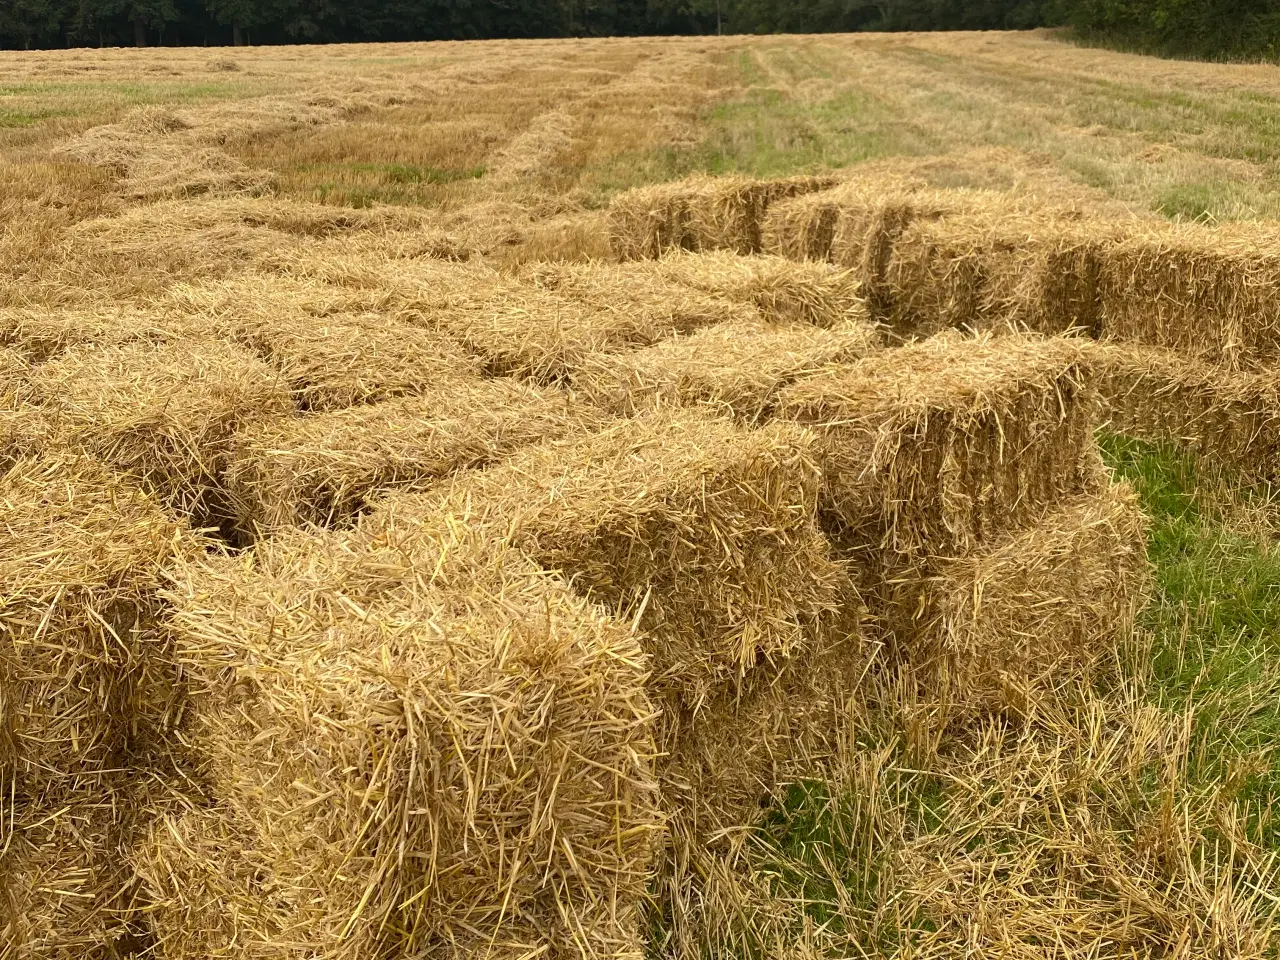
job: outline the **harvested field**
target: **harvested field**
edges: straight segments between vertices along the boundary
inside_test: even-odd
[[[1280,195],[1269,167],[1280,76],[1274,66],[1174,63],[1068,45],[1044,32],[632,38],[296,47],[4,52],[0,68],[0,960],[594,960],[1272,957],[1280,944],[1280,761],[1280,564],[1277,541]]]

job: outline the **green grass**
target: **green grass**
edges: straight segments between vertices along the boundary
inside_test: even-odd
[[[1280,554],[1266,530],[1233,530],[1229,512],[1215,493],[1222,488],[1206,481],[1188,459],[1174,450],[1107,436],[1103,449],[1113,470],[1136,487],[1152,520],[1149,554],[1155,570],[1156,594],[1144,620],[1151,637],[1149,693],[1153,704],[1191,717],[1193,746],[1188,778],[1194,786],[1238,780],[1238,799],[1251,807],[1252,840],[1280,853],[1280,830],[1267,813],[1280,806],[1280,668]],[[1246,500],[1266,496],[1266,492],[1245,489],[1233,495]]]
[[[779,176],[843,167],[887,156],[936,153],[940,144],[921,127],[895,114],[870,91],[833,87],[830,95],[811,99],[799,97],[773,86],[760,54],[748,52],[736,56],[731,65],[745,89],[741,96],[705,109],[698,121],[704,136],[694,146],[620,155],[585,175],[604,196],[642,184],[670,180],[700,173],[712,175],[741,174],[764,177]],[[823,63],[782,52],[770,58],[769,66],[791,81],[824,80],[832,73]]]

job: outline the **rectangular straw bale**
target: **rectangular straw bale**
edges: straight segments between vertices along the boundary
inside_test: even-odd
[[[1209,464],[1226,467],[1249,478],[1266,481],[1280,480],[1280,384],[1274,374],[1238,371],[1166,349],[1116,343],[1099,343],[1090,347],[1088,355],[1103,406],[1102,419],[1119,433],[1157,443],[1178,443]]]
[[[917,220],[935,220],[949,214],[960,213],[989,196],[985,192],[929,190],[892,178],[885,180],[855,180],[828,191],[794,199],[773,207],[764,227],[764,251],[800,260],[824,260],[855,271],[873,318],[881,319],[891,311],[892,297],[886,278],[894,248],[904,231]]]
[[[447,380],[419,395],[325,413],[263,421],[236,435],[226,481],[240,526],[246,531],[266,532],[293,524],[343,525],[354,519],[371,495],[391,488],[432,483],[462,468],[486,464],[539,439],[564,436],[601,418],[589,408],[572,406],[565,395],[507,379]]]
[[[1214,227],[1186,224],[1155,228],[1145,224],[1109,250],[1100,273],[1103,306],[1102,333],[1105,338],[1164,347],[1236,368],[1255,368],[1280,362],[1280,253],[1275,249],[1280,233],[1264,224],[1233,224]]]
[[[860,549],[875,546],[906,562],[927,562],[931,557],[960,555],[1014,527],[1031,522],[1063,497],[1094,489],[1103,473],[1093,434],[1094,399],[1080,347],[1074,340],[1023,337],[969,338],[949,334],[868,357],[844,368],[799,382],[783,391],[778,413],[814,427],[823,435],[826,477],[825,509],[847,543]]]
[[[820,480],[813,435],[792,425],[773,425],[754,431],[686,411],[625,422],[567,445],[546,443],[520,452],[501,465],[460,478],[451,490],[390,506],[389,510],[458,510],[449,504],[466,504],[478,524],[495,527],[544,568],[562,572],[576,586],[624,620],[634,620],[645,632],[655,673],[675,702],[696,709],[714,689],[740,681],[756,664],[799,654],[808,640],[808,626],[831,611],[842,578],[816,521]]]
[[[521,273],[521,280],[567,301],[585,305],[596,315],[611,315],[625,312],[643,319],[643,326],[663,330],[685,331],[729,320],[755,316],[750,301],[722,296],[717,290],[707,290],[661,271],[649,262],[619,264],[592,262],[588,263],[544,263],[528,266]]]
[[[560,382],[592,355],[652,344],[673,335],[751,313],[750,308],[660,280],[602,265],[557,265],[539,270],[540,283],[503,281],[484,287],[418,302],[419,322],[455,338],[486,360],[492,373],[526,377],[541,383]]]
[[[834,268],[826,263],[794,261],[775,256],[743,256],[728,252],[693,254],[675,252],[634,268],[647,267],[668,280],[754,306],[765,319],[779,323],[803,323],[828,328],[869,321],[869,314],[861,293],[861,285],[853,270]]]
[[[221,520],[221,479],[232,436],[242,425],[293,411],[293,405],[278,375],[246,350],[224,341],[139,342],[116,345],[84,344],[32,369],[30,396],[48,422],[50,445],[85,453],[132,475],[166,504],[202,523]]]
[[[216,805],[158,825],[136,856],[158,942],[167,960],[258,957],[358,960],[371,956],[468,955],[494,942],[513,955],[640,957],[636,913],[660,824],[652,771],[654,710],[645,693],[646,661],[627,623],[611,620],[560,582],[471,530],[464,516],[440,516],[428,522],[385,525],[374,535],[293,532],[240,555],[197,559],[175,572],[173,629],[193,690],[192,742],[205,756]]]
[[[803,176],[776,180],[757,180],[740,177],[697,177],[671,183],[633,189],[614,198],[610,208],[610,231],[614,249],[621,259],[656,258],[673,249],[700,251],[726,249],[745,254],[761,252],[761,223],[769,207],[780,200],[833,187],[835,178]]]
[[[750,422],[762,420],[771,410],[779,391],[791,382],[834,364],[851,361],[875,351],[880,335],[872,324],[852,324],[841,329],[769,325],[757,321],[724,323],[638,351],[591,357],[573,377],[573,386],[586,399],[618,414],[694,404]]]
[[[942,329],[993,330],[1029,329],[1052,335],[1075,329],[1096,336],[1101,324],[1101,297],[1098,284],[1099,268],[1113,234],[1105,224],[1069,220],[1051,210],[1032,215],[998,206],[984,211],[913,221],[896,240],[885,276],[889,313],[885,320],[901,333],[932,333]]]
[[[1011,534],[976,553],[944,564],[930,581],[899,583],[897,605],[903,615],[892,623],[903,652],[932,684],[945,686],[953,705],[962,711],[1025,708],[1028,700],[1063,686],[1108,653],[1130,627],[1149,592],[1150,574],[1146,557],[1146,522],[1133,491],[1125,485],[1112,486],[1065,500],[1035,524]]]
[[[97,778],[173,723],[179,691],[169,648],[157,625],[161,607],[158,596],[165,566],[188,545],[181,526],[137,488],[90,461],[77,458],[21,459],[0,481],[0,777],[6,796],[55,795]]]

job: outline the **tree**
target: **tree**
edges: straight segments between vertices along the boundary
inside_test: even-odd
[[[66,5],[60,0],[5,0],[0,5],[0,39],[7,38],[24,49],[40,45],[58,36],[67,17]]]

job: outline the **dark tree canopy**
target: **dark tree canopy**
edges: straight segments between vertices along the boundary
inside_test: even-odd
[[[450,39],[704,33],[725,32],[746,33],[1015,28],[1041,25],[1043,4],[1057,0],[0,0],[0,48],[155,44],[208,44]]]

